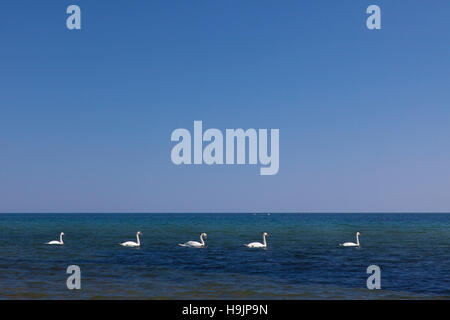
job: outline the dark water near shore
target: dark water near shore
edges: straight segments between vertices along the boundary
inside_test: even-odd
[[[0,214],[0,299],[241,299],[348,299],[371,298],[406,299],[450,299],[450,214],[247,214]],[[66,267],[74,264],[80,266],[82,275],[82,290],[68,290],[66,286]],[[366,289],[367,267],[374,264],[381,268],[381,290]],[[201,232],[208,233],[207,247],[201,249],[181,248],[178,243],[198,239]],[[267,250],[245,248],[242,244],[254,241],[262,241],[261,235],[264,230],[270,234]],[[134,240],[137,230],[143,231],[141,248],[125,248],[118,245],[121,241]],[[355,231],[360,231],[361,248],[340,248],[339,243],[355,240]],[[43,245],[46,241],[58,239],[61,231],[65,232],[64,246]]]

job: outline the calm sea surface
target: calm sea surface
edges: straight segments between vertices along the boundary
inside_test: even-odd
[[[361,299],[406,299],[450,299],[450,214],[247,214],[0,214],[0,299]],[[68,290],[66,268],[70,265],[77,265],[81,268],[82,290]],[[368,290],[366,286],[367,267],[374,264],[381,268],[381,290]],[[201,231],[208,234],[207,247],[199,249],[178,247],[178,243],[194,240],[198,241]],[[254,241],[262,241],[262,231],[270,233],[267,250],[245,248],[242,244]],[[135,235],[138,230],[143,232],[141,248],[127,248],[119,246],[120,242],[136,239]],[[360,232],[361,248],[339,248],[339,242],[354,241],[356,231]],[[61,231],[65,232],[64,246],[48,246],[45,242],[58,239]]]

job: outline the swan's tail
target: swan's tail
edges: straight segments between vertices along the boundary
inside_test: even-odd
[[[187,245],[185,244],[179,244],[179,246],[183,247],[187,247]]]

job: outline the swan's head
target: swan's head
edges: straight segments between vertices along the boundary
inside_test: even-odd
[[[266,231],[265,233],[264,231],[263,236],[269,236],[269,235]]]
[[[356,233],[358,236],[362,234],[359,232]]]
[[[65,235],[64,232],[61,232],[60,236],[61,234],[61,236]]]
[[[142,235],[142,232],[140,231],[137,232],[138,235]]]
[[[202,233],[202,237],[203,235],[206,239],[207,238],[207,234],[206,233]]]

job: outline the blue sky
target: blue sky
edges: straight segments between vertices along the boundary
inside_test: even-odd
[[[108,1],[70,1],[2,1],[0,10],[0,212],[124,212],[333,211],[450,211],[450,27],[450,1],[210,1]],[[177,128],[192,129],[194,120],[202,120],[204,128],[280,128],[280,170],[276,176],[259,176],[259,166],[174,166],[170,160],[171,132]],[[69,31],[66,27],[66,7],[71,4],[80,5],[82,12],[82,31]],[[371,31],[366,28],[366,8],[371,4],[380,5],[382,12],[382,30]]]

